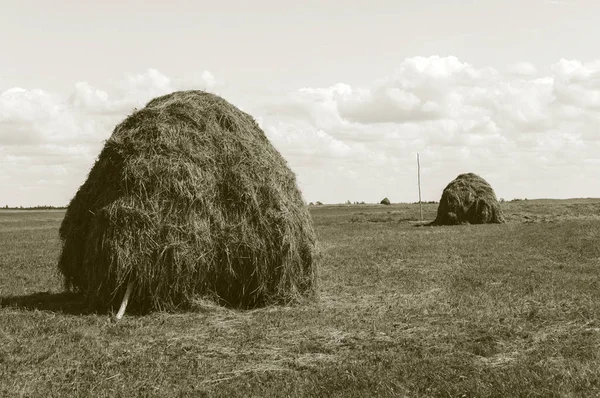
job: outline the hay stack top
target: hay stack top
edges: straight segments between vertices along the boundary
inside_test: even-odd
[[[119,301],[128,282],[135,282],[131,302],[145,309],[170,309],[187,305],[197,296],[210,296],[223,304],[238,307],[250,307],[277,302],[288,302],[314,294],[315,285],[315,238],[311,219],[296,183],[295,176],[251,116],[241,111],[220,97],[201,91],[182,91],[156,98],[117,126],[101,152],[87,179],[71,201],[60,229],[63,246],[58,266],[68,288],[81,292],[89,304],[106,307]]]
[[[492,188],[483,178],[473,173],[465,173],[458,176],[445,187],[439,205],[436,220],[432,223],[435,225],[452,225],[468,223],[472,224],[495,223],[503,223],[504,219],[500,205]]]

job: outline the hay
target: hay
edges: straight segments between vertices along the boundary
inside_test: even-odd
[[[390,200],[386,197],[385,198],[381,200],[380,204],[386,205],[390,205],[391,204]]]
[[[500,205],[492,188],[484,179],[477,175],[472,173],[461,174],[447,185],[443,192],[438,208],[437,216],[432,225],[452,225],[469,223],[473,224],[496,223],[504,223],[504,219]]]
[[[316,287],[315,236],[311,219],[296,183],[295,176],[251,116],[241,111],[220,97],[201,91],[182,91],[156,98],[117,126],[101,152],[87,178],[70,203],[60,229],[63,246],[58,265],[67,289],[81,292],[89,305],[105,308],[118,304],[129,282],[135,282],[130,304],[143,310],[172,309],[188,306],[199,297],[208,297],[224,305],[239,308],[248,308],[276,303],[287,303],[314,296]]]

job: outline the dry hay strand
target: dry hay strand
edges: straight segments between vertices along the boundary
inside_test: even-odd
[[[436,218],[432,225],[478,224],[493,223],[504,223],[505,221],[500,205],[492,188],[483,178],[473,173],[465,173],[458,176],[446,186],[441,197]]]
[[[130,115],[114,129],[84,183],[70,202],[60,229],[62,249],[58,264],[67,288],[81,293],[88,305],[103,308],[118,305],[128,283],[133,283],[131,305],[139,310],[169,310],[188,307],[196,297],[215,297],[220,304],[236,308],[249,308],[271,304],[301,301],[315,296],[317,267],[315,235],[310,215],[297,186],[295,176],[280,153],[274,148],[253,118],[218,96],[201,91],[181,91],[153,99],[142,109]]]

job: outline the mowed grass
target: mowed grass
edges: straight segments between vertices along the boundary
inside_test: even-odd
[[[360,205],[311,207],[322,253],[318,302],[290,307],[275,307],[239,312],[200,303],[196,311],[184,313],[154,313],[144,316],[128,315],[119,323],[112,322],[109,314],[94,314],[79,306],[76,296],[61,293],[61,281],[55,270],[60,244],[57,235],[63,212],[0,212],[0,396],[12,397],[91,396],[103,397],[258,396],[271,397],[458,396],[513,396],[600,396],[600,200],[529,201],[502,204],[509,223],[502,225],[470,225],[450,227],[418,227],[419,205]],[[424,218],[433,220],[437,205],[424,205]]]

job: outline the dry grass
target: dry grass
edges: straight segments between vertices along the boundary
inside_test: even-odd
[[[453,396],[486,397],[528,396],[535,397],[597,396],[600,392],[600,301],[597,294],[600,287],[600,221],[597,217],[600,202],[526,202],[506,204],[507,224],[446,227],[414,227],[419,212],[418,205],[315,206],[311,209],[322,252],[320,301],[287,307],[273,306],[246,311],[225,308],[205,300],[196,302],[194,311],[183,313],[156,312],[146,316],[128,316],[116,324],[105,314],[85,313],[74,297],[61,295],[60,280],[52,273],[59,246],[56,234],[61,218],[59,213],[31,219],[26,214],[6,216],[0,212],[0,270],[0,344],[0,396],[82,396],[109,397],[132,396],[167,397],[189,396],[350,397],[378,396],[443,397]],[[350,222],[357,211],[372,219],[393,218],[389,221]],[[524,222],[520,214],[537,214],[551,221]],[[424,205],[425,218],[435,218],[436,205]],[[22,232],[4,230],[20,226]],[[53,228],[33,229],[45,225]]]

